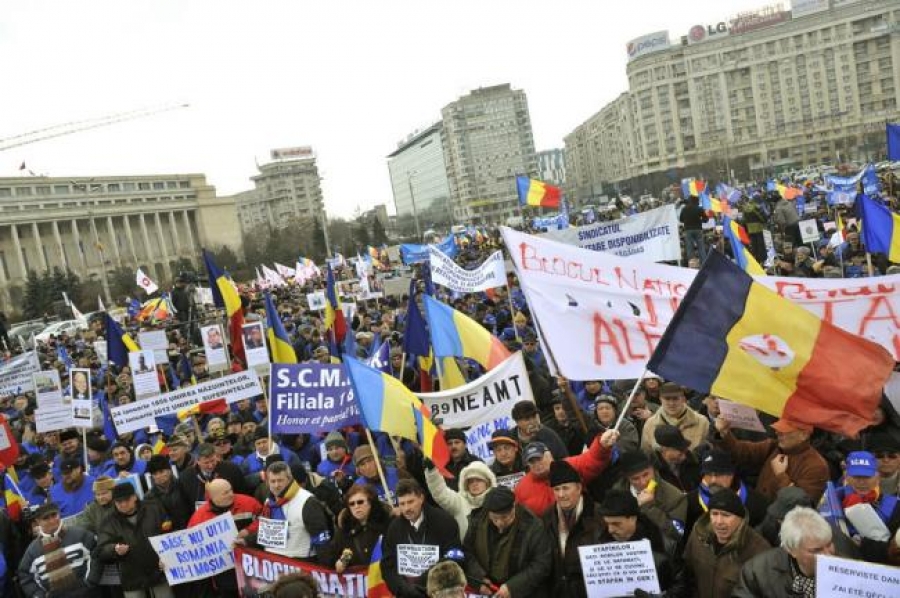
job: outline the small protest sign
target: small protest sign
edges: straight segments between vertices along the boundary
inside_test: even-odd
[[[660,594],[660,589],[649,539],[635,542],[626,542],[584,546],[578,547],[588,598],[612,598],[620,596],[633,595],[635,590],[640,589],[651,594]]]
[[[234,568],[232,545],[238,533],[231,513],[225,513],[219,516],[187,529],[148,538],[161,561],[169,585],[176,585],[210,577]]]
[[[731,402],[723,399],[719,399],[718,404],[721,417],[730,423],[732,428],[748,430],[758,432],[766,432],[765,428],[760,419],[756,410],[749,406]]]
[[[402,576],[418,577],[426,572],[439,561],[439,546],[435,545],[403,544],[397,546],[397,565],[398,573]]]
[[[287,545],[288,525],[286,520],[278,520],[262,517],[258,517],[259,525],[257,539],[257,543],[261,546],[268,548],[285,549]]]

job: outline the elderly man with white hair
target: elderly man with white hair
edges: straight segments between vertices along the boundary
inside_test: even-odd
[[[816,594],[815,586],[816,560],[819,555],[835,555],[831,525],[818,513],[809,507],[796,507],[786,515],[780,530],[781,546],[767,551],[751,559],[743,566],[738,585],[732,594],[732,598],[814,598]]]

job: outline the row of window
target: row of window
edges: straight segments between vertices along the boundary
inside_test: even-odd
[[[5,187],[0,187],[0,197],[21,197],[61,195],[113,193],[153,190],[169,190],[190,188],[190,181],[178,181],[131,182],[115,183],[84,183]]]

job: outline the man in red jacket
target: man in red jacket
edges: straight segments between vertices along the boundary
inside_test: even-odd
[[[555,503],[555,496],[549,482],[550,466],[554,459],[547,446],[540,442],[532,442],[525,447],[524,458],[529,470],[528,474],[519,482],[515,489],[516,502],[524,506],[540,518]],[[565,458],[564,461],[571,465],[581,478],[583,486],[588,484],[606,469],[610,461],[612,448],[620,436],[617,430],[610,429],[603,432],[601,436],[595,437],[588,450],[581,454]]]
[[[234,493],[230,483],[221,478],[211,481],[207,486],[208,500],[194,512],[188,523],[189,528],[228,512],[232,514],[238,531],[242,530],[252,523],[262,512],[262,506],[257,500],[250,496]],[[203,584],[205,591],[210,591],[209,595],[214,595],[226,598],[239,598],[236,575],[233,569],[196,583]]]

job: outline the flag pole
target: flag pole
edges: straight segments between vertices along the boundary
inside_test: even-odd
[[[649,370],[645,368],[641,375],[637,380],[620,412],[619,417],[613,429],[618,430],[630,406],[637,391],[641,385]]]
[[[868,274],[870,277],[874,276],[874,270],[873,265],[871,259],[871,255],[867,250],[866,255],[866,260],[868,272]]]
[[[87,428],[82,427],[82,449],[85,467],[85,473],[89,473],[90,467],[89,459],[86,445],[87,439]]]
[[[393,494],[388,485],[375,443],[370,430],[368,426],[365,426],[365,431],[367,439],[372,450],[372,455],[375,461],[377,471],[381,482],[385,492],[385,497],[390,505],[394,507],[394,499]]]
[[[521,345],[522,340],[520,337],[518,329],[515,324],[514,318],[515,316],[515,309],[512,300],[512,288],[507,277],[507,293],[508,301],[510,308],[510,320],[513,324],[514,331],[517,342]]]
[[[272,415],[271,406],[269,403],[268,395],[266,393],[265,387],[263,387],[264,396],[266,397],[267,409],[267,435],[269,439],[269,455],[272,455],[274,452],[274,443],[272,439]],[[269,378],[271,379],[272,364],[270,362],[269,367]]]

